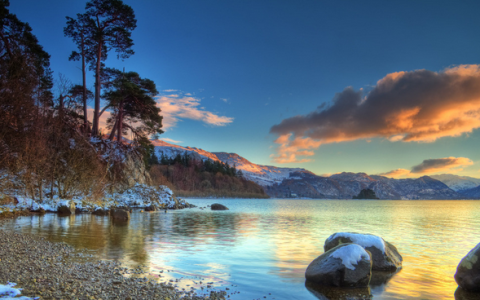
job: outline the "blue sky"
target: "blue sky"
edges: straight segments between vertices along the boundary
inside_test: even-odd
[[[400,169],[408,170],[426,160],[449,158],[464,158],[469,160],[449,160],[450,165],[434,170],[479,177],[480,162],[480,135],[477,125],[472,125],[458,134],[444,135],[432,141],[392,141],[392,137],[376,132],[346,141],[329,141],[318,135],[311,135],[312,128],[292,134],[290,138],[308,138],[322,145],[299,150],[313,152],[293,159],[279,160],[279,143],[274,142],[281,134],[291,132],[291,128],[283,128],[282,133],[270,133],[271,127],[297,115],[306,117],[323,104],[332,105],[332,99],[346,88],[363,89],[364,96],[377,86],[377,82],[389,74],[402,71],[428,70],[439,73],[446,69],[461,65],[475,65],[480,63],[480,39],[478,35],[480,2],[476,1],[283,1],[279,0],[263,1],[152,1],[123,1],[134,9],[138,22],[133,34],[135,55],[122,62],[111,53],[106,65],[136,71],[142,76],[154,80],[170,108],[165,117],[168,127],[162,138],[180,141],[180,145],[197,147],[210,151],[235,152],[253,162],[261,164],[305,168],[319,174],[347,171],[374,174]],[[60,72],[76,83],[82,82],[78,63],[68,61],[69,54],[75,48],[72,41],[62,35],[66,17],[83,12],[86,1],[64,0],[37,1],[31,0],[13,0],[9,9],[23,21],[29,22],[41,45],[52,55],[51,65],[56,77]],[[88,84],[93,87],[93,74],[89,74]]]

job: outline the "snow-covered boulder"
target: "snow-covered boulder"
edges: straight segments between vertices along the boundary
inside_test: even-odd
[[[474,292],[480,292],[480,259],[479,261],[480,253],[480,242],[461,260],[457,268],[456,274],[454,276],[455,280],[460,287],[467,291]],[[478,296],[480,299],[480,294]]]
[[[69,215],[74,214],[75,214],[75,202],[70,200],[63,200],[65,201],[60,201],[57,205],[57,210],[59,214]]]
[[[323,286],[338,287],[367,287],[369,283],[371,276],[372,265],[371,254],[362,247],[355,244],[343,244],[327,251],[318,257],[310,263],[306,270],[305,276],[307,280]]]
[[[324,250],[327,251],[339,245],[346,243],[353,243],[362,246],[364,249],[369,251],[372,255],[373,264],[372,269],[382,271],[394,271],[401,268],[403,259],[395,246],[386,241],[382,238],[374,235],[345,232],[340,232],[332,235],[325,241]]]

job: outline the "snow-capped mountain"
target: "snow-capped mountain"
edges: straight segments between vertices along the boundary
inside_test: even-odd
[[[219,161],[235,166],[237,170],[241,170],[245,178],[263,186],[266,193],[273,197],[298,197],[340,199],[351,199],[363,189],[368,188],[373,189],[380,199],[455,199],[478,198],[478,192],[473,190],[468,194],[460,194],[469,187],[477,187],[480,183],[480,179],[450,175],[425,176],[414,179],[396,179],[362,173],[349,173],[345,172],[326,177],[316,175],[309,171],[302,168],[282,168],[271,166],[259,165],[251,162],[235,153],[217,152],[209,152],[198,148],[175,145],[159,140],[154,140],[155,152],[160,159],[162,155],[171,158],[181,155],[187,154],[197,159]]]
[[[438,175],[431,175],[430,177],[438,180],[442,182],[452,189],[458,192],[458,191],[462,191],[471,189],[476,187],[480,185],[480,179],[466,176],[461,176],[450,174],[442,174]]]
[[[213,161],[219,161],[218,157],[212,153],[204,150],[193,147],[185,147],[173,144],[168,143],[162,140],[153,140],[152,143],[155,147],[156,155],[160,158],[162,154],[169,158],[174,158],[179,154],[183,156],[185,152],[192,157],[198,159],[204,160],[209,159]]]
[[[302,168],[282,168],[271,166],[259,165],[251,162],[235,153],[217,152],[210,152],[194,147],[185,147],[173,144],[160,140],[151,141],[155,147],[156,155],[160,158],[163,154],[167,157],[172,158],[179,154],[183,156],[185,152],[192,157],[203,160],[209,159],[213,161],[220,161],[236,167],[237,170],[241,170],[245,178],[263,186],[270,186],[276,183],[281,183],[284,179],[289,178],[292,172],[303,173],[312,173]]]

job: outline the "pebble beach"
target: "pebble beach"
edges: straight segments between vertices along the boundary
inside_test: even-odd
[[[16,283],[15,288],[20,288],[23,296],[40,299],[171,299],[183,299],[187,300],[206,299],[218,300],[225,299],[226,291],[213,291],[209,292],[192,290],[188,291],[178,290],[171,284],[161,283],[152,279],[124,276],[136,271],[121,267],[119,263],[111,261],[104,261],[96,259],[84,251],[76,249],[64,243],[52,243],[41,237],[0,230],[0,284]]]

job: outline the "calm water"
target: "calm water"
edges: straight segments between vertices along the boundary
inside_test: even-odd
[[[369,287],[374,299],[452,299],[457,286],[453,278],[458,263],[480,240],[480,201],[403,201],[315,200],[232,200],[190,199],[189,202],[202,207],[217,202],[229,207],[230,211],[214,211],[198,208],[175,211],[147,213],[134,212],[128,225],[113,225],[107,217],[84,215],[65,217],[49,214],[43,216],[21,217],[2,225],[23,232],[38,234],[54,241],[63,241],[80,248],[86,248],[103,259],[119,260],[127,267],[141,267],[160,280],[181,279],[177,284],[180,288],[199,287],[199,282],[209,282],[213,289],[222,289],[229,287],[232,299],[317,299],[316,292],[305,287],[304,272],[308,264],[323,252],[323,245],[326,238],[335,232],[346,231],[376,234],[395,245],[404,258],[403,269],[389,278],[383,278]]]

